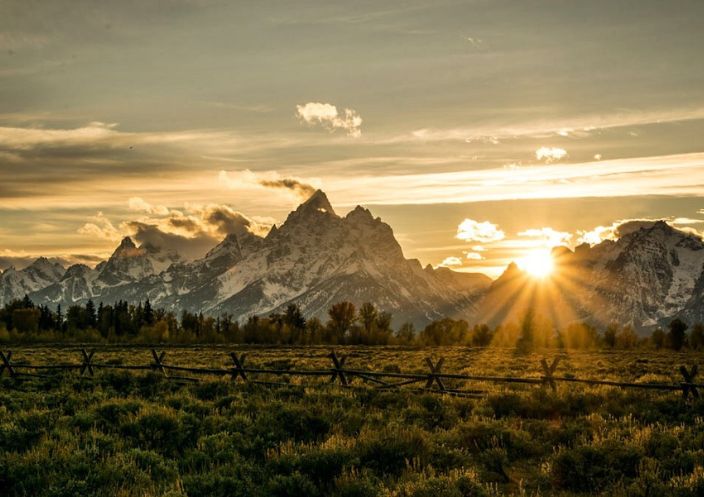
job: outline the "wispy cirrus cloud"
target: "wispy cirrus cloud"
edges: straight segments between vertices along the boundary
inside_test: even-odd
[[[499,144],[517,139],[578,138],[585,138],[604,131],[620,128],[628,129],[632,127],[692,121],[704,119],[704,107],[678,108],[655,111],[645,111],[615,112],[591,115],[579,115],[547,119],[529,115],[529,120],[524,120],[521,112],[517,112],[518,117],[512,120],[512,124],[508,125],[503,122],[489,120],[479,125],[463,127],[427,127],[415,129],[407,133],[385,138],[386,142],[441,141],[458,141],[469,143]]]
[[[222,131],[203,131],[199,130],[187,131],[139,132],[119,131],[117,123],[106,123],[98,121],[93,121],[83,126],[72,128],[7,127],[0,127],[0,150],[15,151],[27,151],[41,149],[50,149],[74,147],[87,147],[91,150],[95,151],[100,148],[133,147],[137,145],[173,144],[186,142],[203,141],[209,141],[214,142],[219,139],[230,141],[235,137],[230,133]]]

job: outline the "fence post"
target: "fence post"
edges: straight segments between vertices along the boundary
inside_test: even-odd
[[[80,377],[84,375],[87,370],[90,377],[94,376],[94,372],[92,364],[92,360],[96,350],[92,350],[89,354],[85,349],[81,349],[82,358],[83,362],[81,366]]]
[[[557,387],[554,377],[554,373],[560,360],[560,357],[555,357],[550,365],[548,365],[547,361],[544,357],[541,361],[541,364],[543,371],[542,381],[544,386],[549,386],[555,392]]]
[[[12,366],[11,361],[12,355],[12,351],[8,351],[6,356],[1,350],[0,353],[0,360],[3,362],[0,366],[0,377],[6,368],[10,377],[16,377],[16,372]]]
[[[168,376],[167,372],[163,365],[163,361],[165,356],[166,351],[162,351],[159,355],[153,347],[151,351],[154,361],[150,366],[154,369],[159,369],[165,377],[169,377]]]
[[[446,390],[441,378],[437,375],[441,373],[441,369],[443,365],[444,361],[444,357],[441,357],[436,364],[433,364],[431,357],[426,357],[425,362],[429,366],[430,370],[427,381],[425,387],[427,389],[432,387],[435,382],[441,391],[445,391]]]
[[[683,377],[684,381],[681,383],[682,387],[683,396],[685,400],[688,399],[690,392],[693,398],[699,398],[699,393],[697,387],[693,384],[694,380],[698,373],[698,365],[694,364],[689,372],[683,364],[680,368],[680,372]]]
[[[229,352],[235,367],[231,368],[231,380],[235,382],[239,376],[246,382],[247,380],[246,372],[244,370],[244,365],[246,357],[246,353],[243,353],[238,357],[235,352]]]
[[[332,384],[338,377],[343,386],[348,386],[349,382],[347,377],[343,368],[347,359],[347,356],[343,356],[338,358],[334,350],[328,355],[333,360],[333,368],[332,375],[330,381]]]

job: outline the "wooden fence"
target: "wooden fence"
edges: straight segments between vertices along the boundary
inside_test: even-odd
[[[81,363],[45,364],[32,364],[25,362],[12,362],[12,352],[0,351],[0,378],[6,372],[12,379],[51,377],[37,372],[56,370],[78,370],[80,377],[93,377],[96,370],[107,369],[154,371],[169,379],[179,381],[197,381],[199,379],[181,375],[185,374],[218,376],[229,376],[233,382],[239,379],[245,382],[274,385],[290,385],[290,383],[257,380],[258,375],[271,375],[281,377],[329,377],[329,383],[339,382],[342,387],[349,387],[354,378],[359,378],[366,384],[370,384],[379,389],[391,389],[405,387],[414,387],[418,390],[461,396],[472,396],[481,395],[482,391],[448,388],[445,383],[454,380],[496,383],[513,383],[544,386],[555,391],[558,383],[571,383],[666,391],[680,391],[684,399],[700,397],[699,388],[704,388],[704,384],[694,382],[699,370],[697,364],[689,368],[682,366],[678,370],[683,381],[676,383],[640,383],[559,376],[555,374],[561,358],[555,357],[550,364],[545,358],[540,361],[542,376],[532,378],[459,374],[442,372],[444,357],[435,362],[430,358],[424,359],[429,371],[425,373],[409,373],[385,371],[370,371],[345,368],[347,356],[338,357],[334,350],[328,355],[332,363],[330,369],[270,369],[245,366],[247,354],[228,353],[233,366],[227,368],[213,368],[170,365],[165,363],[166,352],[151,348],[152,362],[142,365],[129,365],[94,362],[95,350],[80,349]]]

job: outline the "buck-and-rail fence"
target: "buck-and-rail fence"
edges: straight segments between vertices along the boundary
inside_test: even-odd
[[[353,378],[359,378],[367,385],[380,389],[413,388],[418,390],[458,396],[481,396],[484,392],[476,389],[448,388],[445,383],[454,380],[477,382],[536,385],[556,390],[559,383],[566,383],[675,392],[681,392],[684,399],[696,399],[700,397],[699,389],[704,388],[704,384],[694,382],[698,372],[698,364],[688,368],[682,364],[678,371],[682,378],[682,382],[662,383],[647,382],[643,383],[559,376],[556,372],[561,359],[559,355],[550,362],[545,358],[540,360],[541,377],[494,376],[443,372],[444,358],[440,357],[435,363],[430,356],[424,360],[429,372],[373,371],[346,367],[347,355],[338,356],[334,350],[330,352],[331,367],[327,369],[295,369],[250,367],[245,365],[247,353],[228,352],[231,366],[216,368],[172,365],[165,362],[166,351],[150,348],[152,361],[147,364],[118,364],[94,361],[97,350],[77,349],[81,362],[73,363],[39,364],[13,361],[13,352],[0,350],[0,379],[5,374],[14,379],[49,378],[53,376],[40,372],[77,370],[81,378],[93,378],[96,370],[153,371],[170,380],[189,382],[200,380],[183,374],[211,376],[229,376],[232,381],[270,385],[293,386],[289,383],[257,380],[258,375],[292,377],[329,377],[329,382],[350,388]]]

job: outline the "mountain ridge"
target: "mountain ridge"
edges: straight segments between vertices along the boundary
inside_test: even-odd
[[[305,316],[324,318],[330,305],[345,299],[354,303],[372,302],[401,320],[420,325],[441,317],[463,318],[469,321],[494,324],[517,319],[530,307],[562,326],[578,320],[589,320],[602,325],[614,321],[630,323],[637,329],[653,328],[674,317],[704,321],[704,241],[697,236],[677,229],[662,221],[630,221],[618,227],[619,238],[592,245],[553,248],[556,273],[543,281],[531,277],[512,262],[494,282],[480,273],[461,273],[442,267],[422,266],[417,259],[406,259],[391,227],[360,205],[343,216],[337,215],[324,192],[317,190],[264,236],[252,232],[245,226],[230,234],[199,259],[188,261],[174,252],[146,244],[137,246],[130,237],[123,238],[110,257],[93,268],[77,263],[66,269],[42,257],[23,270],[8,269],[0,275],[0,305],[28,294],[36,303],[49,305],[85,303],[89,299],[111,303],[118,300],[138,301],[149,298],[153,305],[177,312],[184,310],[214,314],[227,313],[239,319],[283,310],[289,304],[298,304]]]
[[[293,303],[299,305],[307,317],[325,317],[330,304],[343,300],[359,304],[369,301],[401,318],[421,325],[431,320],[451,315],[455,317],[474,306],[481,293],[492,281],[484,275],[454,275],[445,268],[425,270],[417,260],[405,258],[390,226],[359,205],[342,217],[336,213],[324,192],[319,189],[287,216],[286,220],[263,237],[244,228],[228,235],[202,258],[188,262],[170,253],[143,245],[138,248],[129,237],[124,238],[108,260],[91,269],[86,266],[71,265],[62,277],[43,288],[32,289],[30,297],[38,303],[48,305],[84,303],[88,299],[109,303],[118,300],[134,301],[149,298],[153,305],[175,311],[185,310],[215,314],[229,313],[238,318],[278,311]]]

